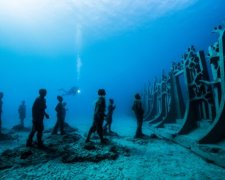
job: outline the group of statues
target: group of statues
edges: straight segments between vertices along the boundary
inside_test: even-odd
[[[90,128],[86,139],[86,143],[90,142],[91,136],[96,130],[102,144],[106,144],[107,140],[104,136],[104,132],[109,134],[113,133],[111,129],[111,126],[113,118],[113,113],[116,107],[113,99],[109,99],[108,110],[106,114],[106,100],[105,102],[106,91],[103,89],[99,89],[97,93],[99,97],[98,98],[95,105],[94,112],[93,122]],[[46,110],[47,107],[46,102],[47,89],[39,89],[39,96],[35,100],[32,107],[32,128],[27,140],[26,145],[28,147],[32,147],[34,146],[33,142],[33,138],[36,133],[37,135],[37,144],[39,148],[44,147],[42,136],[43,136],[44,124],[44,118],[48,119],[50,118]],[[67,108],[66,110],[66,104],[63,100],[63,96],[57,96],[58,103],[55,108],[57,119],[56,123],[52,131],[53,135],[58,133],[58,130],[60,130],[60,134],[63,135],[65,134],[64,126],[65,122]],[[137,128],[135,138],[140,138],[144,136],[142,132],[142,128],[144,111],[142,106],[141,97],[139,94],[135,94],[135,99],[132,108],[136,116],[137,122]],[[22,101],[18,109],[20,121],[20,126],[24,128],[24,120],[26,117],[26,108],[25,101]],[[4,93],[0,92],[0,135],[1,133],[1,123],[2,107],[3,101],[2,103],[3,94]],[[107,121],[104,126],[104,120]]]

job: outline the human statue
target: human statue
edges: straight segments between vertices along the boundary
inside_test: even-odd
[[[2,100],[4,95],[3,92],[0,92],[0,135],[2,132],[2,111],[3,101]]]
[[[47,107],[46,105],[46,101],[45,97],[47,94],[47,90],[45,89],[40,89],[39,92],[39,97],[36,98],[32,107],[32,122],[33,124],[32,129],[29,135],[26,145],[28,147],[32,147],[33,145],[33,137],[37,131],[37,139],[38,147],[42,148],[44,145],[42,139],[44,127],[44,123],[43,122],[45,116],[48,120],[49,119],[49,115],[45,111]]]
[[[135,98],[132,108],[133,112],[134,111],[137,121],[137,127],[136,131],[135,138],[139,138],[143,137],[144,133],[143,135],[142,130],[143,118],[144,112],[141,100],[141,96],[139,94],[135,94]]]
[[[57,96],[58,104],[56,105],[55,110],[57,114],[57,121],[53,129],[52,134],[57,134],[58,130],[59,128],[60,130],[61,135],[65,134],[64,129],[64,125],[66,112],[65,105],[63,102],[63,97],[61,96]]]
[[[92,135],[96,130],[100,138],[102,144],[104,144],[106,141],[107,140],[103,138],[103,123],[105,116],[105,112],[106,106],[105,97],[106,93],[104,89],[99,89],[98,91],[98,95],[99,95],[98,99],[95,105],[94,114],[93,123],[88,133],[88,135],[86,141],[87,142],[91,141],[90,140],[91,135]]]
[[[106,123],[104,127],[104,130],[109,131],[107,132],[112,133],[111,127],[112,121],[112,119],[113,113],[116,107],[114,104],[114,100],[113,99],[109,99],[108,111],[105,120],[106,118]]]
[[[20,105],[18,109],[19,117],[20,121],[20,125],[23,129],[24,127],[24,120],[26,117],[26,108],[25,101],[23,100]]]

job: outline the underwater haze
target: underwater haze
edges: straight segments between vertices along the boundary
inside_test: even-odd
[[[97,97],[97,90],[102,87],[107,91],[106,99],[113,98],[117,107],[114,116],[132,116],[131,106],[135,92],[143,93],[144,85],[161,74],[163,69],[167,71],[173,61],[178,61],[189,46],[194,45],[197,50],[206,50],[208,46],[214,42],[216,37],[210,33],[215,26],[225,22],[225,0],[219,0],[112,0],[4,0],[0,0],[0,91],[4,92],[3,121],[3,126],[11,126],[18,123],[18,107],[22,99],[26,101],[28,112],[26,123],[31,123],[31,108],[40,88],[46,88],[48,92],[47,97],[47,110],[53,120],[55,116],[55,108],[57,101],[56,96],[61,94],[60,88],[68,89],[75,86],[80,87],[81,93],[74,96],[65,96],[69,111],[67,119],[72,121],[81,120],[91,120],[93,112],[94,103]]]

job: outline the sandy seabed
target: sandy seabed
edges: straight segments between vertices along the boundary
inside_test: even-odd
[[[0,179],[77,179],[155,179],[225,179],[225,169],[209,163],[205,161],[198,156],[189,151],[189,150],[171,142],[157,138],[150,138],[143,140],[134,140],[133,136],[135,129],[135,122],[130,119],[114,122],[113,129],[114,130],[123,136],[119,138],[112,138],[113,141],[126,147],[131,150],[130,152],[130,156],[120,156],[115,160],[104,160],[98,163],[90,162],[78,162],[66,164],[56,159],[41,164],[18,168],[13,168],[2,170],[0,170]],[[1,148],[0,153],[7,149],[12,148],[25,143],[27,133],[19,133],[19,140],[13,143],[5,142],[0,143]],[[76,124],[76,127],[80,128],[82,133],[88,130],[89,124]],[[144,134],[151,134],[150,130],[146,127],[144,127]],[[99,140],[94,140],[95,143],[99,143]]]

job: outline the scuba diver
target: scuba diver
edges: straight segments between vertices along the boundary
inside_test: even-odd
[[[37,97],[32,107],[32,122],[33,124],[32,129],[29,135],[26,145],[27,147],[31,147],[33,146],[32,141],[33,143],[33,137],[37,131],[37,135],[38,147],[43,148],[44,146],[42,141],[42,137],[44,128],[44,124],[43,121],[45,116],[47,120],[48,118],[49,120],[49,116],[46,112],[45,109],[47,108],[46,104],[46,100],[45,97],[47,93],[47,90],[45,89],[40,89],[39,92],[39,97]]]
[[[68,90],[62,89],[64,88],[59,89],[59,92],[60,90],[63,94],[60,96],[66,96],[73,95],[73,96],[80,93],[80,91],[79,87],[75,87],[77,86],[73,87]]]
[[[23,100],[20,105],[18,109],[19,116],[20,120],[20,125],[23,129],[24,127],[24,120],[26,117],[26,108],[25,101]]]
[[[90,138],[92,133],[96,131],[97,131],[98,134],[100,138],[102,144],[104,144],[106,141],[107,140],[103,138],[103,123],[105,116],[105,111],[106,107],[105,98],[106,93],[104,89],[99,89],[98,92],[99,97],[95,105],[94,116],[93,124],[92,125],[88,133],[88,135],[86,141],[86,142],[90,142]]]

